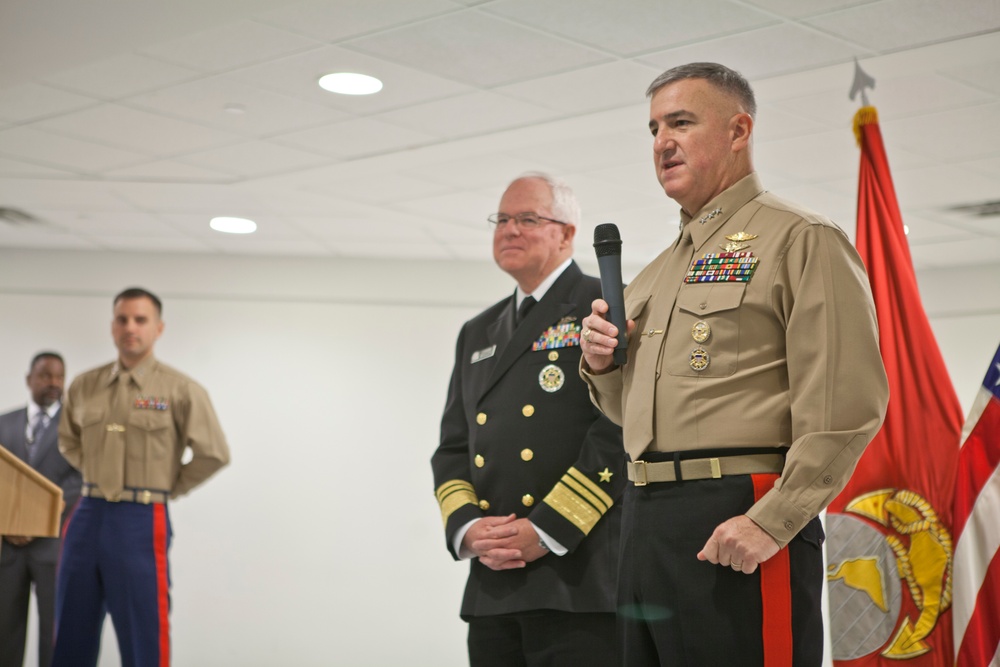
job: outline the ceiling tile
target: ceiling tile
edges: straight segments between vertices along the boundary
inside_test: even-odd
[[[354,202],[377,204],[391,204],[401,201],[451,191],[454,186],[435,183],[421,178],[420,174],[406,174],[395,172],[389,172],[383,174],[332,179],[305,187],[306,191]]]
[[[179,183],[135,183],[119,182],[108,185],[108,189],[117,197],[144,210],[157,212],[164,216],[171,215],[187,215],[203,220],[204,228],[208,229],[208,217],[220,215],[253,217],[255,213],[268,208],[262,203],[260,193],[256,197],[237,187],[226,185]]]
[[[754,146],[755,166],[762,172],[773,172],[795,183],[814,183],[820,181],[851,177],[856,179],[858,166],[858,154],[853,135],[846,126],[842,132],[830,131],[763,143]]]
[[[447,247],[440,244],[431,242],[417,243],[412,242],[402,243],[389,240],[383,240],[378,242],[367,242],[355,241],[339,244],[337,251],[341,256],[354,257],[416,259],[451,259],[455,257]]]
[[[429,163],[421,178],[437,183],[452,189],[479,189],[492,187],[496,188],[498,201],[503,190],[508,184],[523,173],[534,171],[541,171],[556,175],[558,170],[553,163],[527,155],[493,153],[477,155],[449,161]]]
[[[333,46],[318,49],[236,71],[226,76],[235,80],[287,94],[313,103],[335,108],[353,114],[371,113],[455,95],[470,91],[470,86],[383,59]],[[320,89],[318,79],[326,74],[345,71],[366,74],[380,79],[385,87],[378,94],[364,96],[339,95]]]
[[[315,47],[317,43],[313,40],[249,20],[241,20],[211,29],[142,48],[143,53],[196,70],[207,72],[221,72]]]
[[[82,111],[35,123],[30,127],[58,132],[73,137],[95,141],[131,150],[164,157],[201,150],[235,141],[239,136],[162,116],[113,104],[105,104]]]
[[[197,71],[133,53],[124,53],[105,59],[70,68],[48,77],[46,83],[68,90],[82,93],[106,100],[112,100],[171,85],[197,77]]]
[[[621,55],[632,55],[660,49],[673,44],[699,41],[714,36],[774,23],[778,20],[739,2],[724,0],[704,0],[684,4],[682,11],[674,11],[661,0],[631,0],[627,5],[603,0],[550,0],[544,3],[533,0],[500,0],[486,6],[484,10],[490,13],[501,15],[530,27],[543,26],[554,33]]]
[[[340,111],[292,97],[250,86],[224,76],[218,76],[177,85],[125,100],[124,104],[160,114],[182,118],[228,131],[258,137],[297,130],[345,119],[348,115]]]
[[[1000,58],[976,62],[968,62],[962,65],[944,69],[943,73],[976,88],[988,91],[995,95],[1000,94]]]
[[[399,241],[409,240],[426,242],[430,239],[417,217],[390,213],[376,218],[357,216],[331,216],[318,218],[304,217],[295,217],[290,220],[294,226],[314,238],[326,241],[328,246],[339,252],[342,243],[351,242],[370,242],[374,243],[387,239]]]
[[[330,158],[289,148],[264,141],[254,141],[224,147],[185,156],[179,161],[209,168],[219,172],[228,169],[243,177],[254,177],[297,170],[315,166],[329,162]]]
[[[1000,29],[1000,4],[992,0],[951,0],[945,3],[938,0],[884,0],[879,2],[849,8],[804,20],[808,24],[846,40],[883,53],[975,34]]]
[[[749,4],[753,5],[763,10],[791,18],[800,18],[822,14],[843,9],[854,6],[875,3],[883,0],[748,0]]]
[[[0,157],[0,177],[9,178],[18,178],[53,177],[64,178],[73,176],[72,172],[37,165],[22,161],[8,158]],[[2,151],[2,139],[0,139],[0,151]]]
[[[45,85],[28,83],[0,90],[0,120],[12,123],[18,123],[76,110],[97,104],[95,99],[55,89]]]
[[[504,20],[473,13],[454,14],[347,42],[349,48],[477,86],[491,87],[528,79],[606,61],[610,58],[594,50],[553,39],[540,32],[514,25]]]
[[[273,138],[273,142],[340,158],[348,158],[385,153],[396,150],[402,150],[437,140],[436,136],[406,128],[377,119],[357,118],[307,130],[280,135]]]
[[[956,109],[914,117],[897,119],[882,128],[883,134],[901,147],[914,153],[931,155],[934,159],[951,161],[984,158],[1000,153],[1000,134],[997,130],[997,120],[1000,115],[1000,102]]]
[[[915,267],[919,268],[966,266],[982,264],[996,267],[996,259],[1000,254],[1000,239],[986,239],[979,238],[969,240],[946,242],[938,242],[934,244],[911,246],[911,253],[913,257]]]
[[[996,180],[965,169],[948,166],[948,187],[943,187],[942,165],[935,165],[914,169],[893,169],[893,178],[898,199],[908,207],[919,208],[943,208],[998,199]]]
[[[22,158],[33,163],[85,173],[98,173],[107,169],[145,161],[146,157],[139,153],[116,149],[90,142],[60,136],[26,126],[0,130],[0,154]]]
[[[169,160],[156,160],[119,169],[110,169],[103,174],[108,178],[126,181],[152,181],[186,183],[228,183],[236,180],[235,174],[227,174]],[[233,168],[230,164],[226,168]]]
[[[932,210],[927,210],[924,215],[912,213],[903,215],[904,223],[908,229],[907,240],[911,246],[967,239],[978,235],[973,232],[942,222],[940,212]]]
[[[91,235],[85,236],[96,248],[115,251],[135,251],[164,253],[207,254],[214,250],[210,245],[198,240],[178,235],[164,236],[134,236],[126,234],[114,233],[113,234]]]
[[[43,230],[12,227],[8,224],[0,222],[0,247],[48,249],[93,250],[100,249],[89,240],[76,235],[56,230]]]
[[[843,40],[825,35],[809,28],[790,24],[782,24],[686,45],[642,56],[641,61],[664,69],[691,62],[719,62],[736,69],[748,79],[755,79],[779,75],[847,61],[856,53],[857,49]],[[768,44],[767,48],[761,48],[761,44]]]
[[[420,215],[454,223],[462,226],[469,230],[487,228],[486,216],[495,211],[499,200],[497,192],[491,188],[487,190],[470,190],[412,199],[396,204],[398,208]]]
[[[541,142],[520,151],[523,155],[555,165],[562,173],[574,173],[616,165],[642,163],[648,166],[650,175],[653,175],[651,138],[647,127],[648,115],[636,118],[637,122],[634,131],[602,134],[584,139],[573,138]]]
[[[452,138],[499,131],[553,118],[557,113],[549,109],[491,92],[476,92],[438,101],[430,102],[380,114],[376,117],[398,125],[406,126],[435,137]]]
[[[85,212],[45,208],[33,211],[36,215],[58,228],[68,232],[82,234],[86,236],[96,237],[107,234],[119,234],[140,237],[163,237],[175,235],[172,229],[164,223],[154,214],[133,210],[117,210]]]
[[[288,7],[259,14],[255,18],[263,22],[282,27],[325,41],[334,41],[423,19],[459,9],[455,4],[446,0],[380,0],[376,3],[365,0],[337,0],[336,2],[320,1],[288,3]]]
[[[626,61],[619,61],[611,63],[596,65],[571,72],[543,77],[496,88],[495,92],[568,113],[580,113],[618,107],[644,101],[646,87],[660,73],[660,69]]]
[[[76,211],[102,211],[133,210],[128,203],[115,196],[107,183],[96,181],[53,180],[47,179],[31,180],[3,179],[0,183],[0,201],[7,205],[28,209],[56,209]]]
[[[757,116],[753,129],[755,145],[765,142],[775,141],[829,130],[829,126],[822,124],[813,116],[795,108],[795,100],[774,104],[766,105],[758,104]],[[816,95],[815,99],[817,104],[830,101],[829,97]],[[845,127],[844,116],[836,126]]]

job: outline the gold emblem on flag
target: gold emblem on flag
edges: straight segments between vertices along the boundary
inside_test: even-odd
[[[894,555],[899,578],[903,581],[918,614],[916,619],[910,618],[903,607],[894,607],[903,618],[895,634],[882,647],[881,655],[887,658],[901,660],[916,658],[933,650],[933,635],[941,615],[951,606],[953,550],[952,537],[929,502],[914,491],[903,489],[880,489],[855,498],[844,508],[844,513],[851,513],[872,521],[888,530],[883,539]],[[887,572],[880,567],[874,554],[857,553],[851,558],[829,564],[827,578],[830,582],[837,581],[866,595],[870,601],[884,613],[891,609],[885,597]]]

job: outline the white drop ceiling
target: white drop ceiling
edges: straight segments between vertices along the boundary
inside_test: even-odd
[[[0,247],[287,256],[490,260],[488,216],[508,181],[526,170],[544,170],[565,178],[575,187],[585,212],[577,252],[587,252],[594,224],[613,221],[620,226],[629,260],[645,262],[675,237],[678,215],[653,176],[644,89],[667,67],[695,60],[720,61],[743,72],[755,86],[760,106],[755,144],[756,165],[769,189],[830,215],[853,236],[858,156],[850,125],[859,100],[849,100],[855,57],[877,83],[868,98],[877,108],[917,268],[995,263],[1000,253],[1000,217],[975,217],[950,208],[1000,199],[1000,0],[343,0],[296,2],[285,0],[36,0],[0,3],[0,207],[21,210],[39,220],[29,225],[0,220]],[[333,95],[316,86],[321,74],[354,70],[383,79],[384,91],[368,98]],[[252,236],[228,236],[209,230],[208,220],[217,215],[251,217],[260,227]]]

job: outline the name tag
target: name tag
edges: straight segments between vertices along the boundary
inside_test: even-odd
[[[497,345],[493,345],[489,347],[472,353],[470,363],[474,364],[480,361],[490,358],[495,355]]]

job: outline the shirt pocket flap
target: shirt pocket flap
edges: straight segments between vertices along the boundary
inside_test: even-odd
[[[644,294],[642,295],[631,295],[625,299],[625,307],[626,319],[637,320],[644,310],[651,296],[650,294]]]
[[[677,298],[677,305],[682,310],[700,316],[708,315],[738,308],[742,301],[745,289],[745,283],[729,285],[712,285],[706,290],[695,289],[681,290]]]

